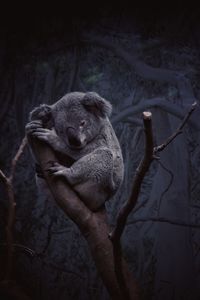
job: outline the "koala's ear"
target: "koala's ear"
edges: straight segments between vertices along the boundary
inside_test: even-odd
[[[35,120],[42,120],[44,124],[45,123],[49,122],[52,118],[52,110],[51,106],[45,104],[41,104],[38,108],[37,106],[33,111],[32,110],[29,116],[29,119],[30,121]]]
[[[108,101],[104,99],[96,93],[94,92],[87,92],[84,96],[82,100],[82,103],[86,110],[87,110],[92,113],[98,117],[102,117],[105,118],[106,116],[110,116],[112,111],[112,106]]]

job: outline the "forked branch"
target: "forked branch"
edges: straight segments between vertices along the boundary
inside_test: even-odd
[[[178,135],[182,133],[183,128],[189,119],[192,113],[196,107],[196,103],[194,103],[189,111],[186,115],[181,123],[177,129],[164,143],[157,147],[154,147],[153,141],[152,122],[152,116],[150,112],[143,112],[143,119],[145,135],[145,153],[144,157],[141,161],[136,171],[134,179],[131,193],[130,197],[121,208],[118,214],[115,227],[113,231],[109,235],[113,245],[113,250],[115,271],[117,279],[121,289],[128,299],[128,288],[127,283],[123,275],[121,259],[122,255],[121,244],[121,237],[123,233],[125,226],[127,223],[127,219],[129,215],[136,205],[142,183],[145,176],[153,160],[157,158],[156,153],[164,150]]]
[[[130,198],[127,201],[121,208],[119,212],[114,230],[110,233],[110,237],[113,243],[120,239],[124,229],[129,214],[134,208],[138,198],[140,190],[141,185],[151,163],[156,157],[157,152],[160,152],[164,150],[178,135],[182,133],[182,130],[188,121],[191,115],[197,106],[197,103],[195,102],[190,109],[175,132],[169,137],[160,145],[154,148],[153,142],[152,123],[151,116],[151,112],[143,112],[143,120],[145,132],[145,154],[136,171],[135,177],[134,177],[132,189]]]

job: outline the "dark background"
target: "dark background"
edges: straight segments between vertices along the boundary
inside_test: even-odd
[[[70,5],[60,6],[56,3],[47,6],[37,6],[31,3],[14,5],[11,3],[1,9],[0,30],[0,169],[9,174],[11,160],[18,148],[24,135],[24,127],[28,120],[28,115],[32,108],[42,103],[53,103],[66,93],[72,91],[95,91],[113,103],[112,121],[123,151],[125,166],[125,179],[120,191],[107,205],[111,224],[114,224],[117,212],[122,203],[128,198],[134,174],[144,149],[144,138],[140,112],[149,109],[153,112],[155,143],[159,144],[174,131],[193,102],[199,102],[200,54],[200,34],[199,9],[191,4],[184,5],[180,2],[174,3],[152,3],[147,6],[141,2],[132,5],[93,3],[89,8],[87,3],[79,4],[75,2]],[[184,131],[161,155],[160,163],[154,162],[144,181],[136,209],[130,215],[123,238],[123,251],[132,271],[138,279],[141,286],[143,299],[200,299],[200,231],[200,134],[199,110],[197,109]],[[96,270],[86,243],[76,226],[46,196],[37,193],[34,174],[34,166],[30,152],[26,148],[18,164],[15,179],[16,215],[14,235],[16,245],[13,277],[32,299],[61,299],[109,299]],[[3,267],[5,251],[5,227],[8,207],[4,187],[1,183],[0,212],[0,260]],[[18,246],[23,245],[33,250],[34,256]],[[122,111],[128,108],[133,112],[129,115],[121,116]],[[96,37],[102,38],[100,43],[95,42]],[[123,55],[118,55],[121,48],[125,51]],[[173,72],[177,72],[176,80]]]

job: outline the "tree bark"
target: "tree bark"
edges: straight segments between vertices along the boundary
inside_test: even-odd
[[[116,277],[114,264],[113,251],[113,247],[112,243],[108,237],[108,235],[111,230],[107,222],[107,218],[105,209],[94,213],[89,210],[77,195],[66,182],[61,178],[55,179],[49,176],[46,170],[53,161],[57,161],[53,151],[49,146],[35,139],[31,141],[32,149],[37,160],[41,166],[46,180],[56,202],[69,218],[73,220],[79,228],[88,243],[91,253],[101,277],[112,299],[119,300],[125,299],[121,291]],[[122,257],[122,266],[123,272],[127,285],[129,293],[129,297],[131,300],[139,298],[137,284],[131,273],[128,271],[128,266]]]

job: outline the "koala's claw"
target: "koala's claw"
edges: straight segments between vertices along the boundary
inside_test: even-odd
[[[27,135],[32,137],[35,138],[39,139],[39,140],[49,144],[51,146],[57,144],[59,140],[57,135],[56,134],[56,133],[49,129],[43,127],[41,121],[36,120],[31,122],[26,125],[26,131]]]
[[[39,120],[34,120],[36,121],[32,121],[27,124],[25,128],[26,129],[26,133],[29,135],[32,135],[35,130],[42,128],[42,122]]]
[[[47,173],[48,172],[50,176],[56,176],[54,177],[61,176],[65,176],[65,172],[66,168],[58,163],[53,163],[55,164],[51,167],[47,169]]]
[[[34,130],[33,128],[32,135],[32,136],[36,137],[41,140],[44,141],[48,141],[48,135],[51,134],[50,130],[43,128],[35,128]]]

